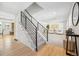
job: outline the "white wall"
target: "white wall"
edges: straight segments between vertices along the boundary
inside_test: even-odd
[[[78,26],[73,26],[72,23],[72,9],[73,5],[71,8],[70,16],[69,14],[69,19],[67,23],[68,23],[67,28],[72,28],[75,33],[78,34],[79,34],[79,23]],[[78,48],[78,55],[79,53],[79,38],[77,38],[77,42]]]
[[[65,35],[53,34],[49,34],[49,40],[48,41],[50,42],[48,43],[56,46],[63,47],[63,40],[67,39],[66,38]]]
[[[15,29],[15,36],[17,40],[18,38],[18,41],[22,42],[24,44],[29,47],[33,50],[35,50],[35,46],[32,41],[28,34],[24,29],[19,22],[21,21],[19,21],[20,19],[20,13],[19,13],[15,15],[2,11],[0,11],[0,21],[3,22],[15,22],[16,26],[15,25],[16,29],[15,27],[16,31]],[[27,8],[29,6],[28,4]]]
[[[35,46],[33,42],[27,32],[21,24],[20,19],[20,13],[16,16],[15,21],[16,19],[16,39],[17,39],[24,44],[29,47],[33,50],[35,50]]]

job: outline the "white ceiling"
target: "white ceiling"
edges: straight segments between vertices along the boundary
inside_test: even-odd
[[[56,21],[54,22],[59,21],[64,21],[65,23],[65,19],[66,21],[68,17],[72,6],[73,4],[73,2],[37,2],[38,5],[42,8],[44,8],[38,12],[37,12],[33,14],[32,15],[39,21],[48,23],[52,22]],[[14,15],[15,15],[20,11],[26,9],[30,4],[31,6],[32,2],[0,2],[0,11],[2,11],[13,14]],[[32,8],[33,8],[33,7],[32,6]],[[37,8],[36,7],[36,9],[37,9]]]
[[[41,6],[34,2],[35,3],[33,3],[27,8],[25,9],[32,15],[42,10],[43,8]]]
[[[58,22],[56,21],[60,22],[64,22],[68,19],[71,9],[73,5],[73,2],[37,2],[37,4],[43,8],[42,10],[32,15],[39,21],[49,23],[54,22]]]
[[[2,11],[16,15],[19,11],[26,9],[31,3],[32,2],[0,2],[0,11]]]

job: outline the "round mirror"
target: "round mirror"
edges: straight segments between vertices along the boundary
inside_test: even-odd
[[[72,12],[72,23],[75,27],[76,26],[78,25],[79,17],[79,10],[78,12],[79,6],[79,2],[76,2],[73,7]]]

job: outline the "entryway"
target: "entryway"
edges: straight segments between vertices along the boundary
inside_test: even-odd
[[[5,51],[3,50],[8,49],[11,45],[12,41],[14,38],[14,22],[6,22],[0,21],[0,52]],[[0,53],[1,56],[3,54],[1,53]]]

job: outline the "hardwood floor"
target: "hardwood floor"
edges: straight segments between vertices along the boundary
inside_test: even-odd
[[[5,56],[23,56],[27,55],[27,56],[31,55],[35,55],[35,52],[31,50],[31,49],[20,42],[18,41],[13,40],[12,37],[13,36],[9,36],[7,35],[6,37],[5,35],[3,39],[0,39],[0,44],[1,42],[0,47],[0,55]]]
[[[65,51],[65,50],[66,49],[62,48],[48,44],[46,45],[40,50],[39,51],[37,54],[37,55],[48,56],[66,56]]]
[[[65,53],[65,49],[63,48],[59,48],[61,47],[54,46],[50,44],[47,44],[37,52],[33,51],[28,47],[21,43],[21,42],[13,40],[13,38],[12,40],[13,36],[7,35],[3,37],[1,35],[0,38],[0,55],[3,56],[65,56],[66,54]]]

